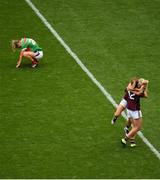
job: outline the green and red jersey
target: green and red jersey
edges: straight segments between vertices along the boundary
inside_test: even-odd
[[[33,39],[29,38],[22,38],[21,41],[21,49],[23,50],[27,50],[28,49],[34,52],[38,51],[42,51],[42,48],[40,47],[39,46]]]

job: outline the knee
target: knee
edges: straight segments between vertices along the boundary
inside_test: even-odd
[[[24,51],[23,53],[22,51],[22,56],[24,57],[28,57],[26,58],[30,57],[30,54],[28,52]]]
[[[114,114],[117,118],[118,117],[121,115],[119,112],[115,112]]]
[[[28,57],[27,53],[23,52],[22,55],[22,56],[27,57]]]
[[[115,111],[114,115],[118,117],[120,116],[123,110],[119,108]]]

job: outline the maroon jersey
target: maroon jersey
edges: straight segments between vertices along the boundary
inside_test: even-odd
[[[144,94],[138,95],[137,95],[134,93],[130,91],[125,90],[125,93],[124,98],[127,102],[127,107],[126,108],[130,110],[135,111],[140,110],[140,98],[144,96]]]

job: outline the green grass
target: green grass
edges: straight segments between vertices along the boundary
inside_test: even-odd
[[[160,162],[138,136],[136,149],[122,148],[119,141],[123,134],[124,119],[120,118],[115,127],[109,125],[114,111],[113,107],[99,90],[47,29],[26,3],[22,0],[7,0],[0,3],[0,26],[1,30],[0,41],[1,50],[0,57],[0,129],[0,136],[1,140],[0,147],[0,178],[115,178],[160,178]],[[120,101],[125,87],[131,76],[141,76],[150,80],[150,87],[149,98],[141,103],[144,117],[144,126],[143,133],[158,150],[160,149],[159,138],[160,123],[158,119],[160,98],[158,94],[160,86],[158,82],[159,78],[159,61],[160,54],[159,50],[160,18],[159,8],[160,2],[155,0],[130,1],[124,0],[92,0],[88,1],[84,0],[79,1],[75,0],[66,1],[62,0],[34,0],[33,2],[87,67],[111,94],[116,101]],[[24,37],[25,36],[34,38],[44,50],[44,56],[38,68],[32,70],[27,59],[23,60],[21,69],[16,69],[15,67],[19,52],[12,53],[9,43],[11,39]]]

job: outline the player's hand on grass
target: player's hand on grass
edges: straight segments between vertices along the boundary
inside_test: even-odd
[[[20,67],[20,63],[17,63],[16,68],[19,68]]]

